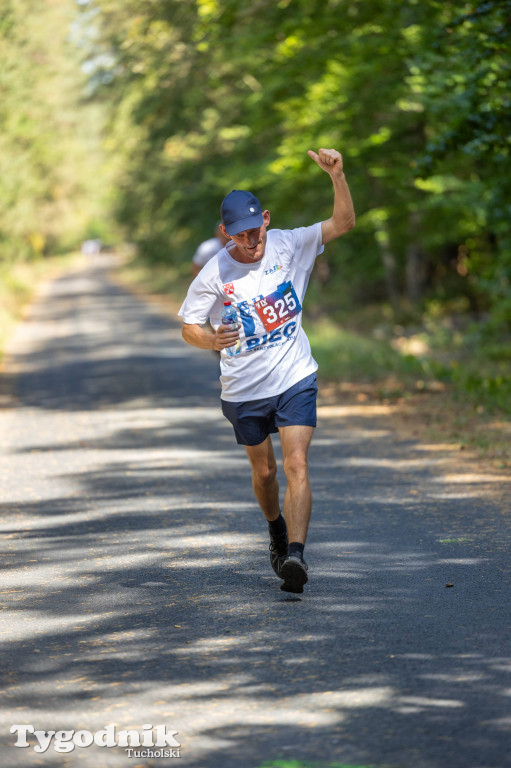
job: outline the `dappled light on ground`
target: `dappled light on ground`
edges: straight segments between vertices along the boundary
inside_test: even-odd
[[[269,567],[267,530],[254,499],[244,450],[237,446],[218,406],[217,365],[214,356],[183,350],[173,324],[106,282],[99,270],[60,283],[22,331],[13,369],[17,371],[16,408],[0,413],[0,529],[5,541],[0,565],[3,601],[1,638],[5,686],[1,716],[5,735],[13,722],[33,723],[39,729],[141,728],[144,723],[165,723],[178,733],[185,768],[253,768],[280,760],[398,768],[468,768],[480,752],[489,768],[503,768],[511,727],[507,714],[511,684],[509,573],[509,510],[493,501],[492,488],[507,488],[505,477],[460,467],[450,451],[398,438],[393,429],[391,408],[359,405],[320,410],[320,423],[310,456],[315,505],[307,550],[311,580],[302,596],[287,596]],[[102,750],[77,748],[72,756],[84,767],[125,765],[124,749]],[[41,758],[30,749],[13,749],[11,736],[3,739],[12,767],[38,765]],[[49,750],[45,757],[51,767],[73,765]],[[59,335],[54,337],[54,312],[59,318]]]

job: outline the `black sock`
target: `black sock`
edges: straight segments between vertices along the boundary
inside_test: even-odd
[[[281,512],[278,518],[273,521],[268,521],[268,525],[269,531],[271,535],[278,536],[282,535],[287,532],[286,522]]]
[[[304,544],[297,542],[290,542],[288,548],[288,556],[296,556],[303,560],[304,548]]]

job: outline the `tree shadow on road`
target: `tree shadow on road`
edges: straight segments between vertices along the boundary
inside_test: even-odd
[[[325,444],[312,451],[316,505],[309,549],[311,584],[300,599],[288,600],[269,568],[266,533],[251,493],[245,456],[225,441],[216,452],[214,419],[207,430],[180,436],[179,449],[165,448],[161,422],[101,441],[101,455],[77,439],[61,450],[82,454],[85,469],[67,478],[77,489],[77,496],[16,505],[9,524],[3,525],[12,559],[4,573],[11,622],[10,642],[2,645],[7,679],[6,704],[12,710],[28,706],[29,720],[42,728],[101,728],[109,721],[121,728],[163,722],[180,733],[184,765],[234,768],[235,765],[259,766],[263,759],[318,757],[376,766],[470,766],[475,754],[485,754],[486,765],[503,767],[510,731],[506,718],[511,662],[501,629],[509,621],[507,555],[491,537],[499,522],[499,512],[475,492],[475,507],[462,495],[441,504],[432,496],[438,488],[436,464],[421,464],[411,450],[393,472],[389,464],[397,447],[380,437],[386,456],[378,461],[377,439],[355,446],[341,429],[347,425],[324,425]],[[335,452],[328,440],[340,428]]]
[[[307,551],[311,577],[303,595],[283,593],[269,565],[267,529],[253,497],[247,461],[219,410],[216,360],[182,350],[174,323],[134,305],[119,288],[91,290],[95,322],[79,337],[61,327],[62,346],[50,344],[43,333],[18,360],[17,387],[20,408],[10,418],[10,448],[3,457],[6,481],[0,509],[5,546],[1,561],[4,631],[2,643],[4,750],[13,766],[37,765],[42,758],[29,749],[15,749],[8,729],[13,722],[32,723],[37,729],[100,729],[112,722],[120,729],[163,723],[178,733],[186,768],[260,768],[264,761],[287,768],[299,761],[373,766],[377,768],[505,768],[510,754],[509,694],[511,687],[509,572],[509,519],[487,493],[487,481],[453,475],[449,461],[393,436],[390,422],[358,414],[323,417],[311,451],[314,510]],[[48,766],[116,766],[126,762],[125,750],[90,747],[67,755],[44,754]],[[52,310],[43,323],[65,322],[77,287],[65,281],[57,287]],[[112,333],[113,309],[122,335]]]

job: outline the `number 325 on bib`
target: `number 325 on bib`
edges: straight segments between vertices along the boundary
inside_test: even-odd
[[[271,331],[279,327],[289,320],[297,315],[302,309],[291,282],[286,282],[279,286],[275,292],[255,302],[255,309],[264,326],[267,331]]]

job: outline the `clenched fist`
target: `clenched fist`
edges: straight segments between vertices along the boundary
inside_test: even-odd
[[[336,149],[330,149],[320,148],[318,154],[310,149],[307,154],[326,172],[331,176],[336,175],[341,175],[343,172],[343,163],[342,156]]]

